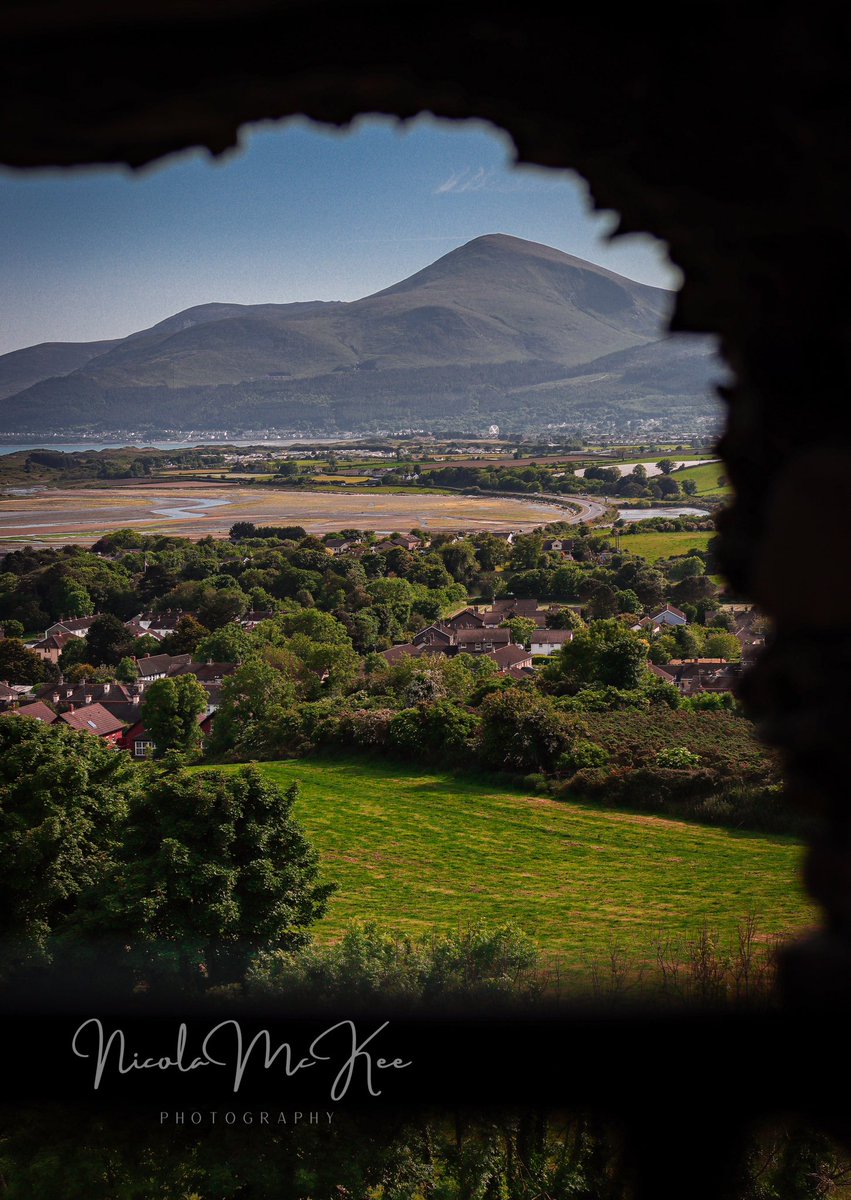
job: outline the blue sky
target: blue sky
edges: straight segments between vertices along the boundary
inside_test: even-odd
[[[79,341],[123,336],[192,305],[212,301],[249,303],[360,298],[400,280],[479,234],[501,232],[551,245],[643,282],[675,288],[680,280],[659,242],[637,236],[605,240],[615,221],[611,214],[591,214],[585,183],[574,174],[513,166],[509,139],[482,123],[450,123],[423,118],[404,124],[382,119],[363,119],[343,133],[298,120],[245,130],[240,148],[219,159],[193,151],[137,173],[116,169],[0,173],[0,353],[42,341]]]

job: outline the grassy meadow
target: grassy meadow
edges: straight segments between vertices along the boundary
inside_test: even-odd
[[[706,550],[714,533],[702,531],[667,532],[649,531],[635,534],[621,534],[620,547],[646,559],[652,563],[659,559],[688,553],[691,549]]]
[[[355,918],[374,919],[412,934],[450,929],[479,917],[492,924],[514,918],[537,941],[545,957],[556,958],[571,975],[606,956],[614,944],[650,957],[654,934],[685,940],[705,926],[727,937],[747,915],[755,914],[762,937],[798,931],[815,920],[798,882],[799,845],[790,838],[745,833],[553,800],[509,788],[484,777],[461,777],[385,762],[333,758],[262,763],[264,775],[284,786],[297,779],[302,789],[297,814],[320,853],[324,876],[341,885],[316,933],[320,941],[335,940]]]
[[[697,490],[696,497],[723,498],[732,494],[729,485],[718,485],[718,479],[725,474],[724,464],[719,461],[698,466],[680,469],[674,472],[672,477],[680,483],[688,479],[694,480],[697,484]],[[696,498],[690,497],[689,500]]]

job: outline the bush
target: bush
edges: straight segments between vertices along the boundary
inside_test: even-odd
[[[586,768],[607,766],[610,757],[608,751],[602,746],[589,740],[580,738],[575,741],[565,753],[560,756],[557,767],[562,771],[576,771]]]
[[[656,765],[663,768],[682,770],[686,770],[700,765],[700,756],[691,751],[685,747],[680,746],[658,751],[655,757]]]

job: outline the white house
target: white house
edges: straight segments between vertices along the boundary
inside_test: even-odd
[[[565,629],[536,629],[530,638],[530,647],[532,655],[550,655],[559,651],[565,644],[573,639],[573,631]]]

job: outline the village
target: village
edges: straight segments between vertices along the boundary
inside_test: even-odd
[[[251,525],[234,531],[249,554],[239,565],[245,571],[268,558],[272,544],[287,547],[294,560],[307,553],[311,569],[324,566],[335,576],[342,568],[367,586],[354,611],[364,614],[371,579],[391,588],[413,590],[412,580],[429,565],[433,582],[455,589],[431,604],[415,603],[394,624],[384,612],[385,631],[360,639],[358,659],[344,690],[357,693],[371,669],[368,657],[377,653],[389,669],[406,660],[449,660],[461,655],[485,665],[503,684],[535,689],[580,629],[593,629],[598,620],[613,619],[647,649],[643,671],[684,698],[710,694],[730,705],[742,670],[763,645],[764,631],[751,605],[722,604],[690,613],[658,594],[661,602],[641,604],[633,588],[614,592],[606,580],[614,577],[618,562],[630,565],[631,555],[618,555],[601,535],[500,533],[440,535],[433,540],[421,532],[386,536],[349,531],[319,539],[274,536],[304,531],[265,531]],[[219,597],[236,594],[236,605],[217,622],[205,611],[158,603],[124,618],[109,610],[55,619],[36,637],[20,639],[14,618],[4,631],[4,647],[20,646],[23,674],[7,670],[0,684],[0,712],[91,734],[138,759],[155,755],[157,747],[145,725],[146,703],[156,682],[191,676],[202,690],[204,703],[197,713],[199,747],[209,743],[224,684],[251,655],[264,653],[256,631],[272,627],[279,612],[316,601],[305,588],[289,599],[254,589],[263,608],[251,607],[251,596],[219,584]],[[568,569],[586,598],[564,601],[510,593],[463,602],[492,565],[505,577],[518,556],[524,563],[549,564],[552,579]],[[115,546],[105,539],[99,555],[103,564],[137,572],[153,570],[158,551],[129,545]],[[210,635],[211,626],[247,635],[220,660],[198,655],[187,630]],[[714,653],[697,652],[693,631],[717,624]],[[329,679],[328,667],[314,671],[313,689],[318,698]],[[110,651],[97,651],[104,625],[111,626]],[[434,611],[434,619],[416,624],[417,611]],[[31,664],[40,663],[43,681],[32,678]],[[618,594],[628,611],[618,613]],[[112,650],[122,640],[120,660]],[[158,539],[161,547],[176,539]]]

